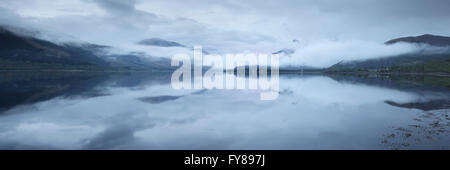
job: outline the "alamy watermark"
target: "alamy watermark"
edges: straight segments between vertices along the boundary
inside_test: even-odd
[[[172,75],[171,80],[171,84],[174,89],[242,89],[261,90],[260,95],[260,100],[274,100],[278,98],[279,92],[279,56],[276,54],[255,54],[251,53],[247,54],[228,54],[224,56],[216,55],[207,55],[203,56],[202,46],[196,46],[194,49],[194,54],[193,59],[187,54],[177,54],[172,57],[171,66],[175,66],[179,67]],[[205,68],[210,68],[205,72]],[[193,70],[193,79],[191,78]],[[190,64],[192,60],[194,64]],[[270,76],[268,76],[268,72],[270,72]]]

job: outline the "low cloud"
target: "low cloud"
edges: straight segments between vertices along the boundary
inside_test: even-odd
[[[280,65],[292,65],[296,66],[303,65],[318,67],[328,67],[341,61],[363,60],[384,57],[394,56],[398,55],[411,53],[416,52],[422,49],[420,46],[412,44],[403,43],[399,43],[391,45],[386,45],[382,43],[366,41],[356,40],[352,40],[350,41],[319,41],[312,44],[307,45],[303,46],[297,48],[295,53],[290,56],[284,56],[280,60]]]

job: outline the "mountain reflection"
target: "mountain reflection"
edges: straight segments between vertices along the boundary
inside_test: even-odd
[[[393,145],[402,145],[406,142],[393,141],[389,134],[398,134],[398,127],[410,127],[425,111],[439,113],[445,116],[448,105],[442,104],[428,104],[437,101],[449,102],[449,86],[441,85],[431,78],[360,77],[325,75],[306,75],[288,74],[280,76],[280,97],[275,101],[260,101],[258,90],[205,90],[176,90],[170,87],[170,73],[153,73],[149,72],[133,73],[55,73],[35,74],[15,72],[16,73],[1,73],[0,90],[0,106],[2,110],[0,117],[0,149],[7,149],[378,149],[392,149]],[[441,116],[438,129],[432,129],[440,133],[438,141],[434,140],[404,144],[410,148],[439,148],[448,147],[448,119]],[[422,133],[410,133],[415,136]]]

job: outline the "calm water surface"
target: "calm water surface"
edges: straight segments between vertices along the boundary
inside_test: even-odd
[[[174,90],[170,84],[170,73],[116,73],[15,73],[0,73],[0,149],[449,149],[450,145],[448,107],[450,98],[448,78],[408,77],[401,77],[318,75],[300,75],[296,74],[280,75],[280,96],[275,101],[260,101],[258,90]]]

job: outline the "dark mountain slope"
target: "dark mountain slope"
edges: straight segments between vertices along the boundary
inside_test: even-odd
[[[0,27],[0,59],[18,62],[29,62],[44,63],[53,64],[76,65],[87,65],[108,66],[107,62],[88,51],[80,47],[67,45],[58,45],[51,42],[30,37],[21,36]]]
[[[419,43],[442,47],[439,52],[432,52],[425,50],[419,51],[415,53],[372,59],[366,60],[346,61],[342,61],[326,69],[326,71],[333,72],[349,72],[362,71],[389,72],[387,71],[404,72],[450,72],[450,49],[445,48],[445,46],[450,46],[450,37],[436,36],[428,34],[416,37],[406,37],[394,39],[386,42],[385,44],[392,44],[401,42],[408,43]]]
[[[399,42],[412,43],[421,43],[430,45],[435,46],[450,46],[450,37],[440,36],[428,34],[423,34],[425,35],[417,36],[403,37],[390,40],[384,43],[387,44],[394,44]]]
[[[185,47],[185,46],[179,43],[162,39],[158,38],[152,38],[148,39],[145,39],[138,42],[138,44],[143,45],[153,46],[166,47]]]
[[[93,70],[161,70],[174,69],[170,67],[170,60],[165,58],[151,57],[142,57],[146,55],[139,53],[121,54],[116,54],[112,55],[107,52],[112,47],[87,43],[70,43],[58,44],[32,37],[16,33],[0,26],[0,70],[25,70],[48,69],[70,69]]]

